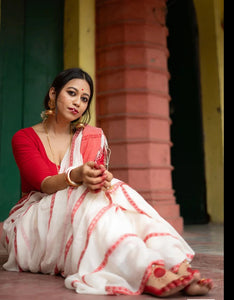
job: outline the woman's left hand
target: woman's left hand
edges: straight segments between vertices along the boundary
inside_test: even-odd
[[[111,181],[113,178],[113,177],[112,173],[107,170],[105,170],[104,173],[105,178],[103,187],[102,188],[103,192],[104,191],[108,190],[111,186]]]
[[[113,178],[113,177],[112,173],[107,170],[103,165],[99,165],[97,164],[93,167],[96,169],[101,169],[103,172],[102,178],[103,176],[102,188],[94,191],[96,193],[100,192],[101,190],[106,191],[111,187],[111,181]]]

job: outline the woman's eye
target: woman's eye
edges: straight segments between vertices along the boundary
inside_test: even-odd
[[[77,94],[73,91],[68,91],[68,94],[71,96],[75,96]]]
[[[88,102],[90,100],[86,97],[83,97],[81,98],[83,102]]]

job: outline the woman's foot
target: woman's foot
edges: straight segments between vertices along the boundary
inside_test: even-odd
[[[213,283],[211,279],[201,279],[197,281],[196,280],[194,281],[186,287],[185,288],[184,290],[187,295],[194,296],[200,296],[208,294],[208,292],[212,289],[213,285]]]
[[[212,288],[213,287],[213,283],[211,279],[201,279],[201,276],[199,271],[195,269],[193,270],[188,262],[186,260],[182,262],[178,269],[176,273],[178,275],[182,275],[182,274],[186,275],[191,274],[193,275],[193,280],[184,290],[187,295],[196,296],[206,295]]]
[[[185,288],[187,286],[194,280],[193,276],[190,272],[188,275],[179,275],[167,270],[162,266],[157,265],[153,265],[152,268],[152,273],[149,278],[147,282],[145,287],[144,292],[147,293],[160,297],[166,297],[174,294]]]
[[[181,275],[188,276],[186,275],[192,274],[195,281],[197,281],[201,279],[201,277],[200,272],[196,269],[192,269],[190,264],[189,264],[187,260],[186,260],[182,262],[179,267],[176,273],[176,274]]]

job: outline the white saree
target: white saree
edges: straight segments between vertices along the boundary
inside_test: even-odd
[[[4,265],[5,269],[11,271],[23,271],[40,272],[50,274],[56,274],[61,273],[65,278],[66,287],[82,294],[116,294],[137,295],[142,293],[146,282],[151,272],[152,263],[164,264],[167,269],[175,268],[186,259],[190,262],[194,255],[194,252],[172,226],[165,221],[139,194],[123,182],[113,178],[112,187],[106,192],[92,193],[83,185],[77,188],[70,187],[51,195],[47,195],[40,192],[32,192],[17,203],[12,209],[8,218],[4,223],[3,242],[9,254],[8,260]],[[78,166],[83,164],[83,158],[80,150],[82,138],[82,131],[74,135],[71,150],[66,153],[61,165],[60,172],[64,173],[69,166]],[[103,134],[102,139],[102,146],[106,141]]]

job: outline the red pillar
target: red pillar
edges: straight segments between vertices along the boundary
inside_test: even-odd
[[[181,233],[183,226],[183,221],[179,214],[179,207],[176,203],[172,186],[171,172],[173,168],[170,162],[170,129],[171,121],[169,117],[169,104],[170,98],[168,88],[169,73],[167,67],[168,52],[167,45],[167,37],[168,31],[165,25],[166,5],[166,0],[96,0],[96,59],[97,89],[97,113],[98,125],[102,127],[107,137],[112,151],[111,162],[111,170],[115,177],[124,181],[134,188],[168,221]]]

